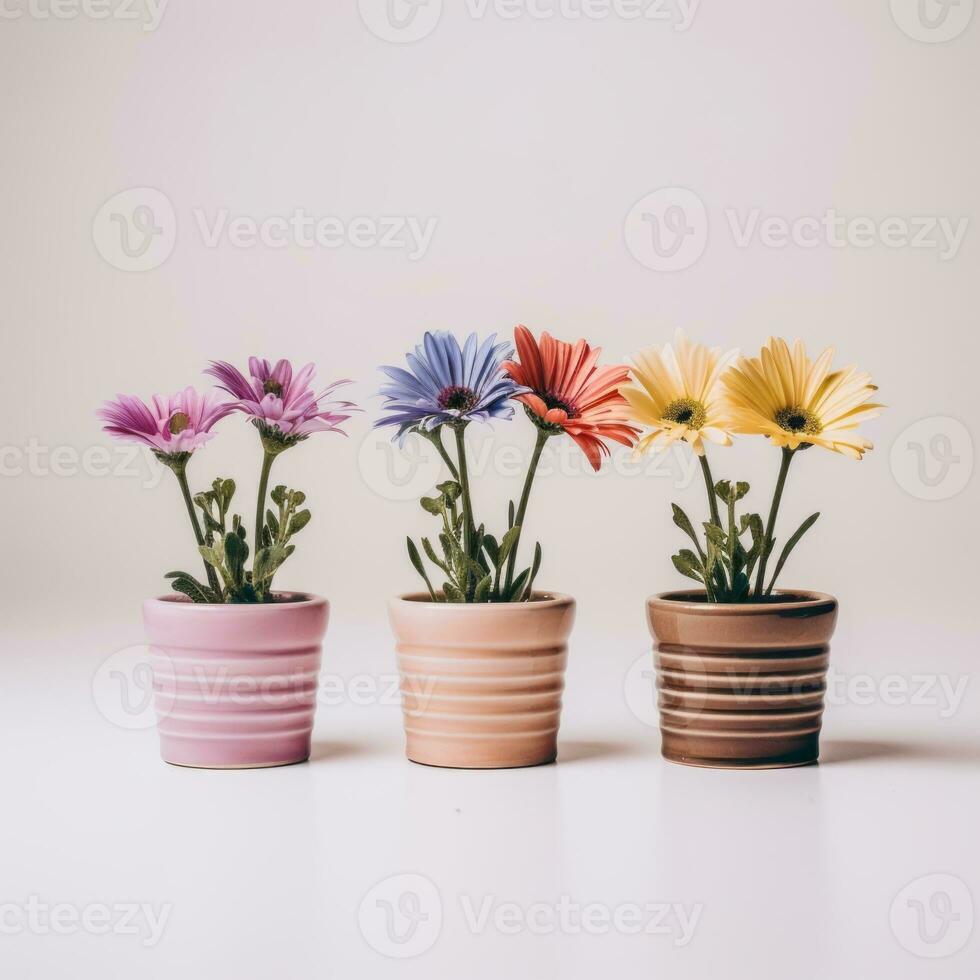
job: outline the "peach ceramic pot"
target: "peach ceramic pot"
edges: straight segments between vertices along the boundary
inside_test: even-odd
[[[654,640],[663,756],[671,761],[695,766],[742,769],[791,767],[817,761],[831,637],[837,620],[837,600],[819,592],[781,591],[772,603],[728,605],[705,602],[703,590],[663,593],[648,600],[648,621]]]
[[[254,768],[287,765],[309,759],[323,638],[328,620],[328,600],[307,594],[279,593],[276,602],[264,604],[195,604],[177,596],[146,600],[142,609],[150,655],[162,759],[176,765],[206,768]]]
[[[505,768],[534,766],[555,761],[569,636],[575,616],[575,600],[565,595],[536,593],[532,602],[468,604],[433,603],[426,594],[412,594],[390,600],[389,615],[395,635],[401,686],[407,757],[414,762],[450,768]]]

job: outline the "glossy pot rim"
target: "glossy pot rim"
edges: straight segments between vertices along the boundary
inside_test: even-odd
[[[794,596],[793,600],[758,603],[709,603],[692,597],[705,595],[704,589],[689,589],[673,590],[652,595],[647,600],[648,607],[685,614],[705,616],[751,616],[799,610],[837,609],[838,603],[837,598],[830,594],[812,590],[787,588],[776,590],[776,595]]]
[[[306,609],[328,605],[328,601],[325,597],[302,591],[283,590],[272,592],[276,597],[287,597],[289,601],[280,601],[268,603],[195,603],[177,593],[164,596],[151,597],[144,600],[144,605],[171,610],[185,609],[196,613],[216,616],[227,615],[240,615],[246,612],[253,615],[266,615],[276,612],[281,613],[285,610]]]
[[[389,601],[389,606],[412,609],[468,611],[486,613],[492,609],[497,615],[515,611],[544,610],[574,606],[575,598],[569,595],[548,590],[534,590],[532,600],[525,602],[491,603],[463,603],[433,602],[427,592],[417,592],[405,593],[392,597]]]

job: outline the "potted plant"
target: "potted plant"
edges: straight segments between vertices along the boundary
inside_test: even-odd
[[[290,362],[249,359],[249,379],[227,362],[213,362],[207,371],[233,399],[222,401],[216,390],[200,394],[190,387],[172,396],[154,396],[148,404],[133,396],[120,395],[97,412],[106,431],[117,438],[149,446],[156,458],[174,473],[187,511],[204,577],[183,570],[167,573],[173,595],[145,600],[143,611],[152,669],[162,758],[171,764],[204,768],[246,768],[276,766],[304,761],[309,757],[322,644],[328,617],[328,600],[310,593],[275,591],[274,576],[294,551],[293,539],[311,520],[303,492],[279,485],[268,491],[270,471],[278,455],[320,431],[339,432],[353,404],[328,400],[340,381],[316,395],[311,387],[315,369],[311,363],[294,374]],[[233,412],[247,416],[257,429],[264,453],[251,540],[241,517],[231,511],[236,482],[218,477],[202,492],[191,493],[187,471],[194,453],[213,436],[213,425]]]
[[[517,362],[510,344],[470,335],[462,345],[448,332],[426,333],[422,344],[407,356],[407,367],[381,367],[389,380],[380,390],[386,405],[375,427],[393,426],[400,445],[411,432],[431,441],[444,461],[448,477],[420,505],[436,522],[435,533],[418,546],[408,537],[408,557],[425,584],[425,591],[398,596],[388,604],[400,669],[407,758],[418,763],[456,768],[500,768],[536,765],[555,761],[567,647],[576,605],[570,596],[535,588],[543,554],[537,543],[529,565],[519,560],[532,483],[547,440],[566,433],[580,446],[595,470],[608,450],[605,438],[631,446],[636,433],[626,420],[627,403],[617,389],[629,377],[626,366],[597,366],[600,351],[581,340],[572,345],[543,334],[539,344],[523,325],[516,329]],[[510,502],[500,536],[475,518],[466,449],[468,426],[513,418],[515,401],[521,403],[537,434],[518,503]]]
[[[882,406],[871,401],[877,386],[853,367],[833,370],[831,347],[811,362],[802,343],[770,338],[758,358],[739,357],[692,343],[679,330],[673,346],[653,347],[636,354],[632,368],[633,384],[623,389],[634,421],[646,429],[637,446],[641,452],[683,440],[699,458],[707,494],[708,517],[700,534],[682,508],[673,503],[673,520],[693,544],[671,558],[679,573],[699,583],[698,589],[663,593],[648,599],[648,622],[654,639],[663,755],[674,762],[720,768],[774,768],[807,764],[817,760],[830,641],[837,617],[837,599],[818,591],[774,588],[792,549],[820,516],[813,513],[785,540],[774,566],[777,517],[790,465],[813,445],[859,460],[873,445],[856,431],[859,424],[878,415]],[[733,434],[765,436],[780,452],[780,467],[766,522],[758,514],[737,512],[750,487],[746,482],[713,481],[706,451],[708,445],[730,446]]]

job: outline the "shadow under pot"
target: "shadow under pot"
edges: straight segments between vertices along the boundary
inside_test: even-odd
[[[226,769],[275,767],[306,761],[310,755],[322,646],[328,619],[328,601],[321,597],[298,593],[276,593],[274,602],[259,604],[196,604],[177,596],[146,600],[142,608],[153,676],[157,724],[162,758],[170,764],[201,768]]]
[[[648,599],[648,621],[653,638],[663,756],[670,761],[693,766],[738,769],[782,768],[817,762],[831,637],[837,620],[837,600],[818,592],[781,591],[768,602],[753,604],[716,604],[706,602],[704,591],[668,592]]]
[[[481,769],[535,766],[555,761],[569,636],[575,616],[575,602],[570,596],[537,592],[529,602],[465,604],[434,602],[421,592],[391,599],[388,612],[395,636],[408,760],[432,766]]]

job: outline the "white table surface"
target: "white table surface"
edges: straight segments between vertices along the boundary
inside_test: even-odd
[[[957,701],[924,689],[907,667],[905,695],[878,679],[871,697],[843,677],[826,715],[821,765],[784,771],[718,772],[663,762],[642,669],[650,650],[640,633],[617,640],[575,634],[557,764],[537,769],[481,772],[441,770],[408,763],[402,755],[400,711],[391,694],[394,660],[386,625],[330,627],[324,662],[325,679],[310,764],[272,770],[220,772],[173,768],[161,762],[146,713],[122,712],[117,674],[140,660],[138,625],[76,628],[40,622],[6,637],[2,679],[4,785],[0,869],[0,976],[56,978],[479,977],[754,978],[975,977],[980,975],[980,937],[974,934],[971,898],[980,901],[980,747],[975,669],[970,650],[944,652],[944,677],[964,683]]]

